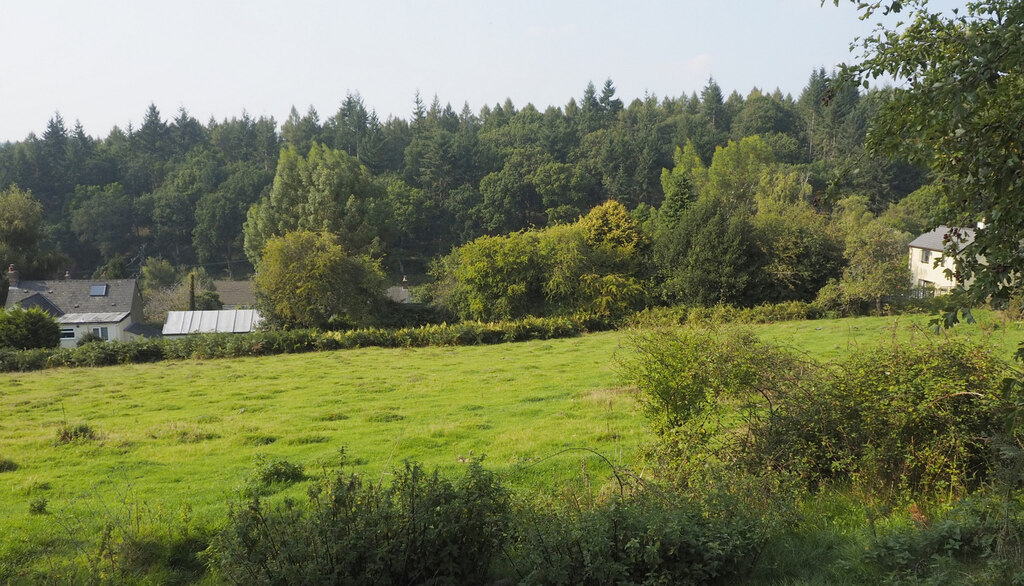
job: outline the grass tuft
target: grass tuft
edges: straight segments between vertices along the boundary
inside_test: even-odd
[[[6,458],[0,457],[0,473],[13,471],[18,469],[18,464],[12,460]]]
[[[58,428],[56,435],[58,444],[66,444],[93,440],[97,438],[97,434],[93,428],[88,424],[84,423],[80,423],[72,425],[65,423]]]

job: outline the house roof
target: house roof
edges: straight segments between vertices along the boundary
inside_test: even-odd
[[[45,310],[51,308],[55,309],[58,314],[81,313],[118,313],[131,311],[137,282],[133,279],[112,279],[78,280],[69,280],[20,281],[17,286],[9,289],[5,307],[10,308],[17,305],[41,307]]]
[[[188,311],[169,311],[162,331],[162,335],[183,335],[193,333],[245,333],[254,331],[262,320],[257,310],[210,310]]]
[[[945,249],[945,238],[950,232],[950,228],[946,226],[940,226],[919,236],[909,243],[910,248],[911,247],[941,252]],[[959,242],[962,247],[972,242],[974,238],[974,229],[970,228],[961,228],[960,233],[966,237],[963,241]]]
[[[221,280],[214,280],[214,287],[221,301],[224,305],[235,306],[254,306],[256,301],[252,282],[248,280],[243,281]]]
[[[59,324],[84,324],[107,323],[118,323],[128,317],[131,312],[123,312],[87,313],[66,313],[57,317],[56,320]]]
[[[141,323],[136,322],[123,329],[124,331],[133,334],[148,338],[161,337],[161,330],[157,328]]]

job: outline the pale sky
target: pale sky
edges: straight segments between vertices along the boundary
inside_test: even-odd
[[[815,66],[830,68],[857,55],[849,52],[850,41],[871,31],[846,0],[838,8],[815,0],[678,0],[618,2],[603,0],[528,0],[497,2],[482,0],[337,1],[313,0],[0,0],[0,142],[24,139],[31,131],[41,136],[49,119],[59,110],[69,130],[78,119],[89,135],[104,138],[114,126],[138,125],[151,102],[168,121],[183,107],[204,125],[210,117],[273,116],[281,125],[293,105],[303,114],[311,104],[323,120],[335,113],[347,92],[357,92],[382,121],[392,115],[409,119],[417,89],[428,104],[435,96],[459,110],[466,101],[474,112],[509,98],[519,108],[530,102],[540,109],[578,98],[590,80],[599,88],[611,77],[624,104],[648,93],[663,97],[699,92],[712,75],[726,95],[735,90],[745,96],[754,87],[799,95]],[[953,0],[942,0],[938,6],[962,4]]]

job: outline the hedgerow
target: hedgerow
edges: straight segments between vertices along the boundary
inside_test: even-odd
[[[521,320],[489,323],[475,322],[446,323],[393,329],[367,328],[339,331],[321,331],[313,329],[281,330],[266,330],[245,334],[195,334],[178,338],[145,339],[131,342],[93,342],[74,348],[20,350],[0,348],[0,372],[28,371],[57,367],[87,367],[142,363],[169,360],[209,359],[259,356],[366,347],[409,347],[477,345],[573,337],[585,332],[609,329],[615,325],[606,319],[583,315],[570,317],[525,318]]]

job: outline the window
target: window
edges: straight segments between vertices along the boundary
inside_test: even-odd
[[[930,262],[931,258],[931,250],[921,249],[920,262],[925,263]]]
[[[107,296],[108,292],[108,284],[95,284],[90,286],[90,297],[103,296]]]
[[[75,339],[75,333],[73,328],[60,328],[60,339]]]
[[[93,327],[92,332],[98,336],[103,340],[108,340],[108,327]]]

